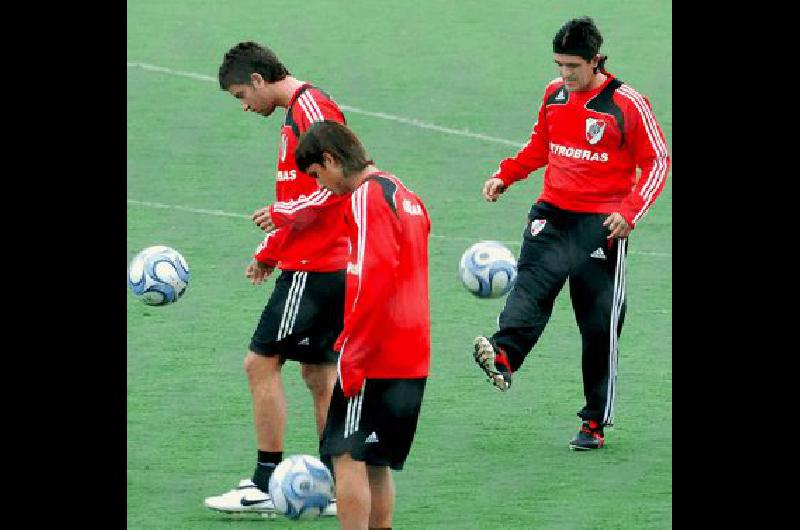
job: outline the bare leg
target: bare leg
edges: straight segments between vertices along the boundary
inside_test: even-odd
[[[245,371],[247,375],[253,403],[254,422],[259,451],[279,452],[283,450],[285,425],[287,416],[285,395],[280,374],[281,367],[279,355],[268,357],[249,351],[244,362]]]
[[[336,364],[306,364],[301,364],[302,376],[311,393],[314,405],[316,423],[318,435],[321,439],[324,429],[332,393],[337,377],[337,368]]]
[[[395,496],[395,488],[391,472],[388,466],[367,466],[368,477],[371,497],[371,507],[369,519],[369,528],[391,528],[394,502]]]
[[[370,484],[365,463],[353,460],[349,453],[332,457],[337,478],[336,482],[337,516],[343,530],[368,530],[368,524],[370,520]]]

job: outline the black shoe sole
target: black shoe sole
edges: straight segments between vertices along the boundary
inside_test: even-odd
[[[578,451],[583,451],[594,450],[602,448],[604,446],[589,446],[589,447],[570,444],[569,445],[570,449]]]

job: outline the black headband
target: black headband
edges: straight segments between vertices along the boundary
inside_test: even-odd
[[[579,56],[583,58],[588,61],[591,61],[597,54],[599,50],[595,50],[585,47],[567,47],[563,46],[559,43],[553,43],[553,53],[557,53],[562,54]]]

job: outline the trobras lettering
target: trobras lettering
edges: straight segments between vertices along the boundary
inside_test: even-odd
[[[556,155],[565,157],[590,161],[596,161],[604,163],[609,161],[609,154],[606,152],[597,152],[578,148],[568,147],[551,142],[550,145],[550,152]]]

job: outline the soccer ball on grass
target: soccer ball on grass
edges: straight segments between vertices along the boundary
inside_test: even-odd
[[[278,512],[293,520],[313,519],[319,516],[334,497],[334,483],[330,472],[320,460],[310,455],[292,455],[282,461],[275,469],[269,481],[269,493]]]
[[[171,247],[161,245],[145,248],[132,259],[128,269],[128,285],[135,296],[141,299],[145,304],[157,306],[173,303],[183,296],[187,288],[190,276],[188,264],[182,255]]]

